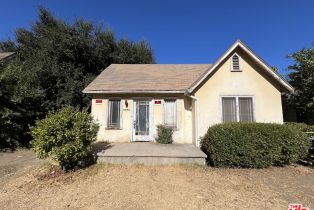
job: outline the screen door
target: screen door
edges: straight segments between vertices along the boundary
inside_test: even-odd
[[[151,110],[150,101],[148,100],[138,100],[134,101],[134,107],[133,126],[133,140],[136,141],[150,141],[151,139],[151,114]]]

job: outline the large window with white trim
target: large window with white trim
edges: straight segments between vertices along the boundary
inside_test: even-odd
[[[239,96],[231,96],[229,97],[222,97],[222,121],[225,122],[253,122],[254,120],[253,101],[253,97]]]
[[[119,99],[110,99],[108,103],[108,123],[107,127],[110,128],[116,128],[116,129],[120,128],[121,110],[121,100]]]
[[[176,99],[165,99],[164,102],[164,113],[163,111],[164,119],[164,125],[169,127],[176,128],[177,128],[177,106]]]

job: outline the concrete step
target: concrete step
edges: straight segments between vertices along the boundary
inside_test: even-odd
[[[150,157],[132,156],[125,156],[121,157],[117,156],[113,157],[103,156],[98,156],[97,162],[99,163],[120,164],[125,164],[130,165],[134,164],[153,165],[176,165],[180,164],[197,165],[203,165],[207,164],[205,158],[200,158],[194,157],[196,158],[175,157],[156,157],[148,156]]]
[[[138,142],[136,143],[112,143],[101,150],[97,154],[98,158],[97,162],[115,164],[133,164],[156,165],[163,165],[186,164],[192,164],[205,165],[207,156],[198,148],[191,144],[170,144],[166,145],[162,144],[158,144],[150,142]]]

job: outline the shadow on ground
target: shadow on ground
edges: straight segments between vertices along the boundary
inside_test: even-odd
[[[97,153],[102,151],[113,147],[114,146],[107,142],[96,142],[98,143],[94,143],[92,146],[92,153],[95,155],[97,155]]]

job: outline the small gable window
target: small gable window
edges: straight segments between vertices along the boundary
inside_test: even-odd
[[[235,53],[232,57],[232,63],[231,70],[234,71],[241,71],[240,64],[240,57],[236,54]]]

